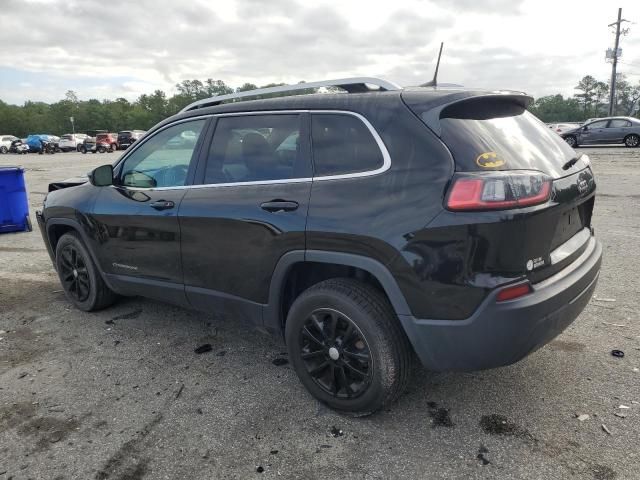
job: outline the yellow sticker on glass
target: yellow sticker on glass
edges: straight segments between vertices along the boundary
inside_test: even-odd
[[[476,160],[477,165],[483,168],[496,168],[505,165],[505,160],[501,159],[496,152],[486,152],[479,155]]]

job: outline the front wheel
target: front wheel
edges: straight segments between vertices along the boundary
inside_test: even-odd
[[[639,136],[635,134],[631,134],[627,136],[626,136],[624,140],[624,143],[626,147],[638,147],[640,144],[640,136]]]
[[[326,280],[313,286],[304,292],[295,300],[288,314],[285,333],[290,360],[302,383],[315,398],[335,409],[353,415],[368,415],[394,402],[407,386],[413,358],[413,351],[388,300],[380,291],[364,283],[347,278]]]
[[[7,154],[9,150],[6,146],[1,146],[0,149],[0,154]]]
[[[112,304],[116,298],[115,293],[109,289],[104,282],[85,245],[76,233],[66,233],[60,239],[56,247],[56,255],[55,262],[57,272],[67,299],[82,311],[92,311],[102,309]]]
[[[575,136],[571,135],[568,136],[564,138],[564,139],[567,144],[571,147],[574,148],[578,146],[577,140]]]

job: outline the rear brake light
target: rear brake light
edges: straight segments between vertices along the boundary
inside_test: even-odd
[[[507,287],[499,291],[496,297],[496,302],[501,302],[518,298],[533,292],[530,283],[524,283],[513,286]]]
[[[542,173],[533,171],[501,171],[462,175],[455,178],[449,192],[446,202],[447,209],[455,211],[507,209],[518,208],[540,204],[545,202],[549,199],[551,191],[551,179]]]

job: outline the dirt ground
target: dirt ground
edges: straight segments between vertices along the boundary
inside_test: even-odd
[[[429,479],[640,479],[640,275],[640,149],[592,148],[582,150],[591,156],[599,185],[593,224],[604,248],[603,268],[596,294],[578,320],[552,343],[512,367],[472,373],[432,373],[419,369],[407,394],[388,410],[364,419],[345,418],[320,405],[307,394],[289,365],[281,342],[214,313],[205,315],[138,298],[124,300],[104,311],[90,314],[72,309],[62,293],[39,232],[0,235],[0,480],[15,479],[248,479],[252,478]],[[21,164],[26,170],[32,219],[43,201],[48,182],[82,174],[117,154],[91,155],[71,154],[0,156],[0,165]],[[214,351],[198,355],[193,348],[209,342]],[[624,350],[624,359],[611,356],[611,349]],[[590,415],[582,422],[576,416]]]

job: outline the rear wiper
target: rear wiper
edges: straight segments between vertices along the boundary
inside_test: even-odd
[[[574,158],[565,163],[562,168],[564,169],[562,170],[567,170],[577,163],[579,158],[578,157],[574,157]]]

